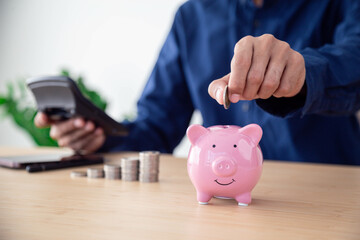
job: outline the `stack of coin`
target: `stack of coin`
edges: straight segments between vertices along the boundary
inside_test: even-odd
[[[139,156],[140,160],[139,177],[140,182],[158,182],[159,168],[159,161],[160,153],[157,151],[142,151],[144,152],[140,152]]]
[[[72,171],[70,176],[73,178],[80,177],[86,177],[87,175],[88,174],[84,171]]]
[[[105,178],[108,179],[113,179],[111,180],[117,179],[121,179],[121,169],[120,165],[112,164],[105,164],[104,166]]]
[[[97,168],[88,168],[87,170],[87,174],[88,178],[103,178],[104,176],[104,174],[103,169]]]
[[[121,170],[122,180],[127,181],[136,181],[138,180],[139,164],[139,158],[137,157],[128,157],[126,158],[122,158],[121,161]]]

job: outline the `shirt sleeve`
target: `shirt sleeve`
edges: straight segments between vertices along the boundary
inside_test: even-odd
[[[165,42],[161,50],[157,61],[143,92],[137,104],[137,119],[133,122],[123,122],[129,130],[129,135],[125,137],[108,137],[100,151],[117,151],[124,150],[131,151],[154,150],[170,153],[178,145],[185,133],[194,109],[185,79],[182,67],[180,44],[180,39],[183,33],[183,27],[180,10],[176,13],[174,22]]]
[[[335,30],[332,44],[327,44],[317,49],[311,48],[306,48],[300,51],[304,58],[306,70],[306,77],[305,81],[306,97],[297,96],[294,98],[286,98],[263,100],[257,100],[258,105],[268,112],[281,117],[311,114],[334,115],[348,115],[353,114],[360,109],[360,8],[360,1],[344,1],[342,13],[342,21],[337,25]]]

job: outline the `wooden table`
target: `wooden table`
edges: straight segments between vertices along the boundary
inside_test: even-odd
[[[196,200],[195,190],[187,176],[186,159],[176,158],[169,155],[161,155],[160,182],[153,183],[126,182],[119,180],[76,178],[70,178],[71,169],[29,174],[22,170],[0,169],[0,239],[47,239],[97,239],[197,239],[302,239],[342,239],[360,239],[360,167],[277,162],[265,160],[262,178],[253,191],[253,203],[247,207],[239,207],[234,200],[212,199],[209,205],[199,205]],[[109,154],[108,159],[116,162],[123,156],[133,155],[133,153]],[[0,155],[25,152],[0,148]],[[87,169],[83,167],[77,169]]]

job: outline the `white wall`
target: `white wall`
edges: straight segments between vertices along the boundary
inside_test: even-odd
[[[0,0],[0,92],[4,93],[5,83],[23,77],[52,74],[57,74],[62,67],[67,67],[74,73],[84,75],[89,85],[101,92],[109,102],[108,113],[118,121],[124,114],[135,112],[135,104],[151,71],[161,47],[169,30],[176,10],[184,0],[102,0],[63,0],[59,1],[51,0]],[[21,146],[33,146],[32,142],[22,131],[17,129],[9,118],[0,119],[0,145]],[[177,155],[186,156],[188,149],[188,142],[175,151]],[[198,114],[196,122],[201,121]]]

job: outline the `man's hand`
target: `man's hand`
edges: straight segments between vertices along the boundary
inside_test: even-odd
[[[231,62],[231,72],[225,76],[212,82],[209,86],[208,91],[211,97],[215,99],[220,104],[224,104],[222,97],[225,86],[228,85],[229,89],[229,95],[231,103],[235,103],[241,100],[251,100],[259,98],[266,99],[272,96],[277,97],[292,97],[298,94],[304,85],[306,72],[304,58],[300,53],[291,49],[288,43],[277,39],[273,35],[265,34],[259,37],[246,36],[237,42],[234,51],[234,55]]]
[[[103,144],[105,140],[105,134],[101,128],[96,128],[94,123],[90,121],[84,121],[84,119],[78,118],[73,118],[65,121],[57,122],[51,122],[48,118],[45,113],[38,113],[35,118],[34,122],[37,127],[46,127],[51,126],[50,137],[58,141],[59,146],[64,147],[68,147],[73,149],[81,153],[90,153],[94,152],[100,148]]]

